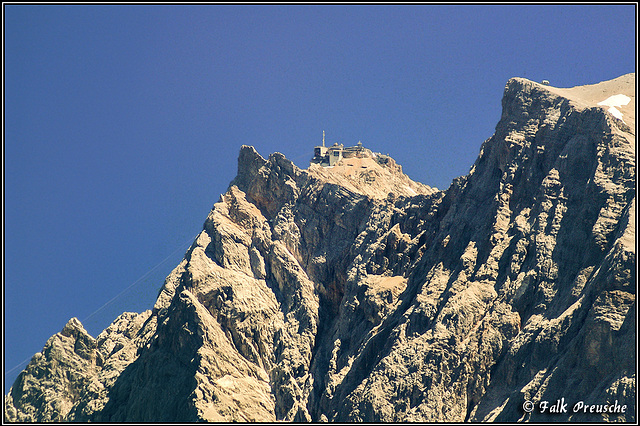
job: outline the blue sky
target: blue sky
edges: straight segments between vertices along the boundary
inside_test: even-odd
[[[240,145],[253,145],[265,157],[278,150],[304,169],[325,129],[327,143],[362,144],[394,157],[412,179],[446,190],[453,178],[468,173],[484,140],[490,137],[499,119],[502,92],[509,77],[549,80],[557,88],[591,84],[636,71],[636,5],[508,5],[306,6],[47,5],[4,5],[4,349],[5,393],[21,368],[11,369],[40,350],[48,337],[61,330],[70,317],[78,317],[94,337],[121,312],[150,309],[165,276],[176,266],[213,204],[235,176]],[[95,312],[120,293],[108,306]]]

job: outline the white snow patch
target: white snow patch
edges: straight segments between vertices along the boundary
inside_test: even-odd
[[[625,106],[630,102],[631,98],[623,94],[618,94],[609,97],[603,101],[598,103],[598,105],[609,106],[609,108],[607,111],[617,118],[624,122],[623,118],[623,114],[616,108],[618,107]]]
[[[410,187],[409,186],[405,186],[405,189],[406,187],[408,193],[413,196],[418,195],[418,193]]]

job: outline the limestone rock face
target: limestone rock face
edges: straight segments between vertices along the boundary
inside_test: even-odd
[[[123,371],[137,357],[137,352],[145,343],[154,329],[154,323],[150,319],[151,310],[140,314],[130,313],[123,313],[95,339],[89,335],[77,319],[73,318],[64,326],[63,330],[50,338],[40,353],[35,354],[23,372],[19,375],[5,399],[5,420],[22,422],[47,421],[86,420],[94,413],[101,410],[109,399],[108,391]]]
[[[202,231],[162,287],[153,310],[140,314],[124,313],[94,340],[75,318],[50,339],[19,376],[5,400],[5,421],[429,421],[636,421],[635,320],[635,99],[620,110],[622,121],[597,104],[613,94],[635,95],[635,74],[596,85],[559,89],[516,78],[506,83],[502,117],[467,176],[458,178],[443,192],[410,180],[395,162],[358,161],[325,168],[315,165],[303,171],[277,152],[265,159],[249,146],[241,147],[237,176],[208,215]],[[626,405],[625,412],[573,412],[579,401],[585,404]],[[551,415],[538,409],[544,400],[552,404],[564,397],[569,412]],[[536,404],[533,413],[522,410],[525,400]]]

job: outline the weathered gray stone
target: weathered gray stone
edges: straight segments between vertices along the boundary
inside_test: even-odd
[[[445,192],[412,182],[393,161],[301,170],[279,153],[263,158],[250,146],[241,147],[237,176],[208,215],[201,232],[175,270],[167,277],[152,312],[122,315],[94,340],[74,318],[37,353],[5,398],[5,420],[12,421],[420,421],[635,421],[635,117],[634,102],[622,109],[624,123],[596,104],[612,94],[635,95],[634,73],[599,85],[559,89],[522,79],[511,79],[504,90],[502,117],[467,176],[457,178]],[[522,408],[524,400],[553,403],[562,397],[569,403],[626,405],[625,413],[526,413]]]

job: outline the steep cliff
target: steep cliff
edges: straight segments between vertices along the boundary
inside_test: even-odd
[[[331,168],[300,169],[278,152],[264,159],[250,146],[241,147],[237,176],[208,215],[202,231],[163,285],[153,310],[140,314],[124,313],[94,340],[74,318],[35,355],[5,398],[5,420],[14,421],[457,421],[636,420],[635,311],[635,73],[595,85],[562,90],[515,77],[505,85],[502,117],[467,176],[457,178],[445,192],[411,181],[393,161],[348,163]],[[573,412],[575,403],[619,404],[625,412]],[[598,103],[618,93],[632,98],[628,104],[610,112]],[[549,414],[540,403],[565,399],[568,413]],[[522,408],[526,400],[535,403],[532,413]]]

